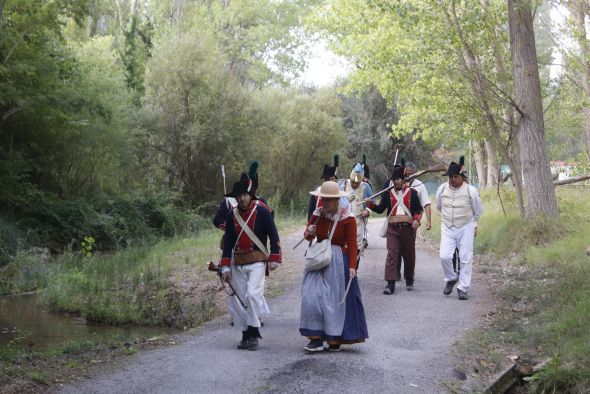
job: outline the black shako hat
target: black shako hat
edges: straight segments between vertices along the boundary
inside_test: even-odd
[[[362,163],[364,167],[364,176],[365,178],[370,179],[370,176],[369,167],[366,163],[366,156],[367,155],[363,154],[363,161]]]
[[[234,183],[231,192],[225,195],[225,197],[231,197],[236,198],[238,195],[247,193],[251,195],[253,199],[257,199],[255,194],[258,186],[258,176],[257,171],[258,165],[258,161],[254,161],[250,166],[248,173],[243,172],[241,175],[240,180]]]
[[[455,162],[451,162],[448,169],[446,173],[443,174],[443,176],[447,176],[460,175],[464,177],[464,178],[468,178],[467,177],[463,170],[464,166],[464,160],[465,160],[464,156],[461,156],[458,164]]]
[[[325,164],[323,170],[322,174],[320,178],[325,180],[329,180],[329,178],[333,177],[337,177],[337,169],[339,165],[339,156],[334,154],[333,163],[334,164],[331,168],[328,164]]]
[[[400,163],[402,164],[398,165],[395,165],[393,171],[392,177],[391,178],[392,180],[401,179],[405,179],[405,159],[401,157]]]

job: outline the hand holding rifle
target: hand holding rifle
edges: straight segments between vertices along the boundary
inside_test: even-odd
[[[231,276],[229,271],[223,272],[221,267],[211,260],[208,264],[208,270],[217,273],[222,285],[223,290],[226,290],[226,293],[230,296],[235,296],[244,309],[247,309],[247,306],[240,297],[233,286],[231,282]],[[232,292],[231,295],[225,288],[224,283],[227,283],[230,288]]]

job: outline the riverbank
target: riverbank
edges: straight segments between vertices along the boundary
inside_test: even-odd
[[[457,347],[458,363],[466,375],[473,390],[482,390],[504,369],[511,364],[510,355],[537,362],[551,360],[543,370],[530,378],[531,385],[518,389],[527,392],[584,393],[590,385],[590,292],[590,258],[585,251],[590,242],[590,190],[582,188],[562,188],[557,188],[560,218],[552,221],[540,219],[524,222],[517,216],[514,195],[500,189],[501,203],[495,190],[483,193],[485,214],[480,218],[475,246],[477,255],[474,264],[474,270],[485,278],[497,306],[483,319],[481,328],[471,333]],[[433,222],[433,231],[430,235],[436,242],[440,237],[440,218],[436,212]]]
[[[41,306],[57,313],[75,316],[102,323],[144,325],[164,325],[182,332],[197,329],[203,323],[226,313],[227,294],[220,290],[217,276],[205,268],[209,259],[219,259],[219,240],[222,234],[219,230],[202,231],[198,236],[164,241],[150,247],[130,249],[110,256],[64,256],[56,261],[34,260],[30,254],[20,267],[26,269],[22,272],[44,272],[46,276],[36,283],[46,284],[37,291]],[[172,345],[183,341],[183,336],[176,334],[132,337],[120,336],[78,339],[41,349],[34,346],[35,340],[24,328],[16,335],[14,340],[0,350],[0,385],[3,392],[29,392],[42,391],[49,386],[85,377],[96,365],[109,364],[125,356],[147,349]],[[266,297],[280,296],[288,277],[288,273],[277,270],[267,283]],[[282,236],[303,227],[303,219],[288,218],[276,222]]]

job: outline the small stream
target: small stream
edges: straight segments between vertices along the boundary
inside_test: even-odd
[[[52,314],[44,310],[37,302],[37,296],[33,294],[24,294],[22,295],[6,296],[0,297],[0,349],[10,345],[14,348],[26,348],[37,351],[73,342],[77,342],[86,340],[93,341],[101,341],[116,340],[125,341],[134,339],[138,337],[153,337],[173,333],[173,329],[165,327],[117,326],[101,325],[87,322],[85,318]]]

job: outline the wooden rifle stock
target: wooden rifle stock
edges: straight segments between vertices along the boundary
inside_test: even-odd
[[[411,180],[420,176],[426,173],[433,172],[445,171],[448,167],[444,164],[437,164],[425,170],[420,171],[413,174],[407,177],[406,180]],[[371,199],[376,197],[390,190],[395,186],[392,185],[376,193],[369,197]],[[356,206],[360,205],[364,203],[364,201],[357,203]]]

